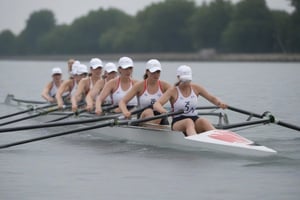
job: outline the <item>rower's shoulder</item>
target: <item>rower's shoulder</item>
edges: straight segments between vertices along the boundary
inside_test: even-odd
[[[62,83],[62,85],[68,85],[73,84],[74,80],[75,79],[66,79],[68,80],[64,80]]]
[[[90,80],[90,77],[84,77],[86,78],[82,78],[79,83],[86,84],[88,84]]]
[[[141,82],[141,81],[136,79],[132,79],[132,83],[135,84],[137,84]]]
[[[162,88],[166,90],[172,87],[173,86],[169,83],[163,80],[160,80],[160,84],[162,87]]]

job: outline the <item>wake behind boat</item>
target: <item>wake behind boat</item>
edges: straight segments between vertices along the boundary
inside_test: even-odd
[[[149,119],[143,119],[143,122],[139,119],[126,120],[114,117],[106,116],[95,118],[94,116],[87,119],[78,118],[74,120],[70,118],[62,122],[42,123],[35,125],[19,127],[12,127],[2,128],[1,126],[0,132],[18,131],[23,130],[39,128],[54,127],[62,126],[67,127],[68,131],[64,131],[56,134],[34,138],[33,139],[0,146],[0,148],[5,148],[9,147],[58,136],[82,132],[85,134],[92,134],[103,139],[128,141],[140,144],[150,145],[167,148],[171,148],[196,151],[201,151],[206,150],[228,152],[228,153],[255,156],[268,156],[276,154],[276,150],[258,144],[232,131],[224,130],[233,127],[238,127],[262,123],[275,123],[274,119],[271,117],[264,119],[268,115],[260,115],[231,107],[234,111],[250,115],[251,117],[262,118],[261,120],[248,121],[240,123],[230,124],[228,122],[227,116],[220,113],[209,112],[208,115],[214,115],[219,117],[218,123],[214,125],[220,129],[205,132],[200,134],[186,137],[180,132],[172,131],[168,125],[157,125],[145,123],[141,126],[136,124],[153,120],[154,118],[165,117],[165,115],[153,117]],[[7,98],[5,103],[13,104],[15,98]],[[68,130],[71,128],[67,125],[76,125],[76,129]],[[204,107],[209,108],[215,110],[214,107]],[[294,128],[300,128],[296,126],[290,125]],[[168,116],[173,115],[170,112]],[[202,115],[206,113],[198,113]],[[199,109],[205,109],[200,107]]]

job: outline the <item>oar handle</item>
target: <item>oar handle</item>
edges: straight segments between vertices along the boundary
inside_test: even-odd
[[[262,118],[266,115],[262,115],[258,114],[245,110],[231,106],[226,107],[230,110],[241,113],[247,115],[253,116],[258,118]]]

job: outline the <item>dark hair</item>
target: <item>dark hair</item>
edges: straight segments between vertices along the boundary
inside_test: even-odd
[[[174,86],[178,86],[181,82],[181,80],[178,80],[174,85]],[[177,77],[179,77],[178,75]]]
[[[147,71],[149,71],[148,68],[145,72],[144,76],[143,74],[143,79],[146,80],[148,78]]]

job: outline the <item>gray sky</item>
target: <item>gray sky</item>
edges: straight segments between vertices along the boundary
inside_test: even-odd
[[[34,11],[38,11],[42,9],[50,9],[54,14],[59,25],[64,23],[69,24],[75,19],[82,16],[86,15],[89,11],[98,9],[101,7],[105,9],[112,7],[120,9],[129,14],[134,15],[139,11],[144,9],[144,8],[152,3],[159,2],[163,0],[84,0],[82,1],[66,0],[5,0],[0,0],[0,32],[6,29],[12,30],[15,34],[19,34],[21,30],[25,29],[26,21],[30,15]],[[289,0],[267,0],[268,6],[272,9],[287,10],[285,11],[291,12],[292,8]],[[196,0],[197,4],[201,5],[204,0]],[[240,0],[230,0],[235,3]],[[206,0],[207,3],[211,0]]]

